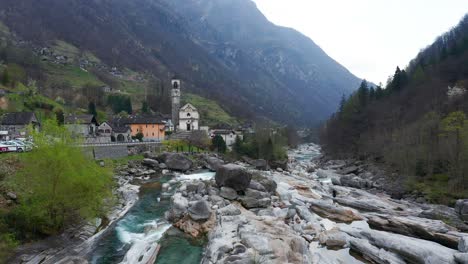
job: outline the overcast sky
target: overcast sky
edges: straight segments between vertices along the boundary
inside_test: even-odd
[[[381,82],[385,84],[388,76],[392,74],[397,66],[404,67],[415,57],[420,50],[433,42],[435,38],[456,25],[468,10],[468,0],[253,0],[270,21],[276,24],[294,28],[308,36],[330,56],[343,65],[360,78],[365,78],[377,84]]]

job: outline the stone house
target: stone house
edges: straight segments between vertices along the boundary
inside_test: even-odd
[[[66,115],[64,124],[67,128],[73,135],[80,136],[85,138],[92,137],[96,137],[97,131],[98,123],[95,116],[89,114],[75,115],[71,114],[67,116]]]
[[[1,133],[0,134],[0,139],[4,140],[8,140],[16,138],[24,138],[28,136],[27,131],[28,133],[28,126],[32,126],[35,130],[40,128],[40,123],[37,118],[34,112],[11,112],[5,114],[1,117],[0,128]]]
[[[191,103],[184,105],[179,111],[179,125],[178,129],[181,131],[188,131],[199,130],[199,126],[200,116],[198,111]]]
[[[130,127],[127,122],[129,122],[127,118],[117,117],[108,122],[105,122],[110,126],[112,130],[111,141],[114,142],[130,142],[132,139],[131,131]]]

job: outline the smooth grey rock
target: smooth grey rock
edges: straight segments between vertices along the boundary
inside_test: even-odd
[[[205,158],[206,163],[207,167],[210,171],[217,171],[220,167],[224,165],[224,161],[218,158],[209,156]]]
[[[345,225],[341,225],[339,229],[344,232],[353,237],[368,240],[372,245],[395,253],[404,258],[406,262],[415,263],[440,264],[441,263],[454,264],[456,263],[454,255],[457,251],[443,246],[434,242],[381,231],[366,229],[355,228]]]
[[[459,251],[462,252],[467,253],[468,251],[468,236],[462,236],[459,241],[458,248]]]
[[[187,198],[183,197],[181,193],[177,193],[173,195],[171,199],[172,201],[172,209],[171,211],[174,217],[176,218],[180,218],[187,210],[189,204]]]
[[[257,190],[260,191],[265,192],[267,191],[263,185],[262,185],[258,182],[254,180],[251,180],[249,187],[251,189]]]
[[[228,187],[221,187],[220,190],[219,195],[224,198],[230,200],[236,200],[238,196],[237,192],[233,189]]]
[[[468,222],[468,199],[459,199],[461,200],[457,200],[455,206],[455,210],[463,221]]]
[[[188,210],[189,214],[192,219],[197,221],[202,220],[206,220],[210,217],[211,213],[210,205],[205,201],[204,200],[200,200],[191,205]]]
[[[172,170],[180,171],[184,172],[192,168],[193,164],[193,163],[189,158],[182,154],[176,153],[168,153],[165,160],[166,167]]]
[[[357,173],[359,169],[359,167],[353,165],[353,166],[341,168],[341,170],[339,170],[339,173],[345,175],[355,173]]]
[[[256,198],[243,196],[244,197],[240,197],[239,199],[244,207],[248,209],[257,208],[266,208],[271,205],[271,199],[269,198],[264,198],[260,199]]]
[[[269,198],[271,197],[269,193],[265,192],[263,192],[249,188],[245,190],[245,197],[249,197],[257,199]]]
[[[231,216],[240,215],[241,213],[240,209],[235,206],[232,204],[229,205],[220,209],[218,209],[218,213],[223,216]]]
[[[267,170],[268,168],[268,162],[266,160],[262,159],[257,159],[259,160],[251,160],[250,164],[256,168],[258,170]]]
[[[167,165],[164,163],[160,163],[159,166],[159,168],[163,170],[166,169],[167,169]]]
[[[355,238],[349,240],[350,248],[360,253],[367,258],[377,263],[388,264],[406,264],[407,262],[397,254],[381,249],[370,244],[367,240],[361,239],[353,239]]]
[[[296,210],[298,214],[300,217],[308,222],[312,222],[316,220],[317,219],[309,210],[306,206],[296,206]]]
[[[343,248],[348,246],[347,236],[346,234],[335,229],[335,230],[324,231],[318,236],[320,244],[324,245],[328,247],[334,247]]]
[[[232,164],[228,164],[220,167],[217,171],[215,177],[216,184],[220,187],[228,187],[232,188],[237,191],[242,191],[248,188],[249,185],[252,178],[252,174],[243,167],[238,165]]]
[[[250,232],[241,232],[241,235],[240,233],[242,244],[243,244],[250,248],[252,248],[259,252],[260,255],[270,254],[273,253],[273,249],[269,246],[269,243],[268,238],[261,236],[255,234]]]
[[[148,167],[152,168],[156,168],[158,167],[159,169],[159,162],[157,160],[153,159],[145,158],[144,160],[143,158],[142,164]]]

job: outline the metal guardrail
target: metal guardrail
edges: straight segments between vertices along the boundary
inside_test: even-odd
[[[129,146],[148,145],[155,145],[162,144],[162,142],[160,139],[159,141],[155,141],[139,142],[122,142],[102,143],[86,143],[78,145],[80,147],[91,147],[110,146]]]

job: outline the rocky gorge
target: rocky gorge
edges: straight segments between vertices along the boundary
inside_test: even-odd
[[[27,246],[19,250],[13,263],[247,263],[468,263],[468,235],[467,231],[468,201],[459,200],[455,208],[424,203],[413,199],[397,199],[388,193],[380,181],[375,181],[370,172],[358,163],[322,159],[318,145],[307,144],[289,151],[289,164],[273,169],[260,165],[260,160],[225,161],[223,157],[214,154],[146,153],[144,160],[133,160],[117,168],[115,177],[120,186],[114,191],[119,201],[105,219],[97,219],[96,223],[87,223],[56,238]],[[158,255],[156,262],[151,259]]]
[[[466,214],[466,201],[460,199],[455,209],[446,206],[421,203],[412,200],[394,199],[375,183],[352,175],[357,169],[342,161],[321,161],[315,158],[321,153],[319,147],[313,144],[302,146],[289,153],[290,159],[287,170],[280,169],[267,171],[261,171],[241,162],[223,165],[218,168],[215,177],[209,180],[195,180],[183,183],[178,187],[171,199],[171,210],[166,213],[166,218],[176,227],[194,237],[207,235],[208,239],[201,263],[383,263],[468,263],[468,233],[464,221]]]

